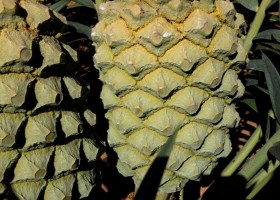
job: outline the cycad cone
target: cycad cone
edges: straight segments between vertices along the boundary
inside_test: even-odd
[[[61,28],[66,26],[66,21],[63,16],[51,11],[45,6],[30,0],[0,0],[0,199],[25,200],[35,200],[39,199],[52,200],[80,199],[89,197],[96,185],[95,178],[96,174],[93,168],[98,150],[86,131],[95,124],[95,115],[91,110],[87,109],[82,96],[88,89],[76,79],[74,74],[77,60],[77,53],[67,45],[61,43],[51,36]]]
[[[102,3],[99,7],[99,23],[92,29],[92,37],[96,51],[94,58],[95,66],[100,72],[100,78],[104,84],[101,95],[105,108],[109,110],[106,115],[109,121],[108,140],[109,144],[117,153],[119,158],[117,167],[124,176],[132,176],[136,185],[139,185],[159,149],[175,131],[178,131],[176,142],[170,157],[159,189],[168,193],[180,190],[188,180],[198,180],[202,175],[209,174],[216,165],[219,158],[228,156],[231,150],[231,143],[229,137],[229,129],[237,127],[239,120],[239,116],[235,109],[233,99],[243,96],[244,87],[238,77],[238,66],[244,64],[246,56],[242,46],[242,37],[240,29],[244,22],[242,15],[238,14],[230,1],[216,0],[202,0],[198,1],[182,0],[117,0],[112,2]]]

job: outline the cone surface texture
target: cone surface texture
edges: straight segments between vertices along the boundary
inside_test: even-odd
[[[31,0],[0,0],[0,199],[27,200],[35,200],[39,199],[54,200],[80,199],[89,197],[96,185],[96,173],[93,167],[96,160],[98,149],[87,132],[95,123],[95,115],[84,103],[84,94],[88,89],[86,85],[82,84],[74,74],[77,63],[77,53],[69,46],[58,41],[53,36],[67,26],[66,21],[63,16],[51,11],[48,7]]]
[[[177,134],[176,141],[160,184],[160,190],[170,193],[181,190],[188,180],[198,180],[204,175],[210,174],[220,158],[227,157],[231,150],[229,131],[237,126],[240,119],[235,107],[233,100],[242,96],[244,92],[244,86],[238,78],[239,67],[245,63],[246,57],[242,46],[244,37],[241,30],[244,25],[243,15],[238,14],[230,1],[206,0],[195,1],[183,0],[142,0],[116,1],[99,4],[99,22],[92,30],[92,37],[96,52],[94,56],[95,67],[99,70],[103,87],[101,95],[104,106],[108,111],[105,115],[109,122],[108,139],[109,145],[115,150],[119,158],[117,165],[120,172],[125,176],[132,176],[135,183],[138,187],[146,172],[162,146],[172,134]]]

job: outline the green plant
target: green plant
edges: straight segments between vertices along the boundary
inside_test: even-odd
[[[279,169],[280,129],[279,130],[280,108],[278,101],[280,95],[278,90],[280,81],[279,72],[279,65],[277,62],[277,57],[280,53],[280,48],[279,13],[276,0],[238,0],[233,1],[240,12],[244,15],[248,27],[244,27],[244,32],[247,36],[245,42],[245,48],[248,55],[248,64],[241,70],[242,80],[246,87],[244,98],[235,101],[239,104],[246,105],[246,108],[258,118],[256,120],[259,125],[250,136],[240,151],[232,152],[231,156],[224,160],[227,166],[221,166],[214,175],[214,182],[200,198],[201,200],[214,199],[253,199],[269,181]],[[165,168],[164,167],[168,161],[169,156],[177,136],[173,135],[162,147],[158,156],[151,165],[150,169],[140,185],[135,198],[136,200],[143,199],[147,200],[156,198],[160,200],[169,199],[191,199],[193,195],[194,191],[188,189],[190,185],[197,184],[190,180],[182,191],[155,197],[158,190],[158,185]],[[94,5],[92,0],[85,1],[79,0],[75,0],[76,4],[71,4],[71,0],[61,0],[59,1],[45,1],[52,9],[64,13],[65,10],[81,6],[85,6],[91,9],[98,8],[100,4],[106,2],[103,0],[96,1]],[[87,24],[68,21],[68,24],[74,27],[76,31],[82,34],[90,40],[91,27]],[[56,37],[61,40],[67,39],[68,32],[61,32],[57,31]],[[77,38],[68,40],[68,44],[79,43],[84,39],[82,35]],[[198,199],[198,197],[192,199]]]

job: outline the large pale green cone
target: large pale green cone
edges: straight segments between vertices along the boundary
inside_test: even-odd
[[[95,126],[95,115],[86,105],[85,96],[88,91],[88,86],[82,83],[74,74],[77,63],[77,54],[70,46],[61,43],[49,34],[57,32],[56,27],[65,28],[67,25],[64,17],[49,10],[49,8],[32,0],[0,0],[0,138],[0,199],[37,200],[35,199],[57,200],[90,198],[97,183],[96,179],[97,175],[95,168],[98,150],[89,131]]]
[[[125,1],[117,0],[99,4],[99,22],[92,30],[92,37],[96,52],[94,56],[95,67],[100,71],[100,78],[104,84],[101,96],[105,107],[108,111],[106,116],[109,121],[108,140],[109,144],[117,153],[119,158],[117,167],[124,176],[132,176],[138,186],[160,148],[168,138],[178,130],[178,136],[161,182],[160,190],[167,192],[174,192],[182,189],[188,180],[198,180],[204,175],[210,174],[220,158],[227,157],[231,150],[229,130],[238,126],[239,116],[235,109],[233,99],[243,96],[244,87],[238,77],[238,67],[245,63],[246,56],[242,46],[243,37],[240,33],[240,27],[244,25],[241,15],[237,13],[231,1],[215,0],[188,1],[178,0],[137,0]]]

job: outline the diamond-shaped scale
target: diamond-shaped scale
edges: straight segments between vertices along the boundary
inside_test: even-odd
[[[116,67],[114,67],[110,69],[100,77],[105,83],[109,85],[110,89],[115,93],[121,92],[121,91],[129,89],[136,84],[136,81],[123,70],[120,69]]]
[[[183,163],[184,162],[193,155],[193,152],[189,150],[178,145],[174,145],[172,149],[172,151],[169,157],[167,165],[167,168],[175,171],[176,170],[180,167]]]
[[[104,42],[101,45],[96,48],[96,53],[93,58],[95,65],[98,69],[103,70],[103,69],[111,67],[113,64],[113,57],[114,57],[112,52],[108,45]]]
[[[151,7],[147,4],[143,2],[134,2],[131,4],[126,4],[122,9],[121,16],[126,22],[128,26],[135,30],[141,27],[150,21],[157,13],[155,9]]]
[[[144,70],[155,67],[157,64],[157,57],[154,55],[148,52],[145,48],[140,45],[136,45],[134,46],[129,48],[123,51],[117,56],[116,56],[114,60],[115,64],[119,66],[123,69],[125,70],[132,75],[137,74]]]
[[[123,162],[119,159],[118,159],[117,163],[117,167],[116,165],[118,172],[119,172],[125,176],[128,177],[126,176],[130,176],[130,177],[134,175],[135,174],[135,170],[137,169],[131,169],[129,165],[127,163]]]
[[[234,104],[230,104],[232,105],[225,105],[222,120],[216,125],[214,126],[217,128],[232,128],[236,127],[237,124],[239,124],[240,118],[239,114],[237,113],[235,109],[236,109]]]
[[[164,16],[168,19],[173,21],[180,22],[186,18],[189,13],[190,15],[191,9],[191,2],[183,0],[169,0],[168,3],[161,5],[159,9],[159,13]]]
[[[14,177],[13,181],[26,180],[40,180],[44,178],[47,173],[47,170],[48,164],[54,151],[54,147],[50,147],[44,148],[26,152],[23,153],[16,166],[14,172]],[[26,173],[22,173],[22,168],[24,168]]]
[[[115,94],[114,93],[110,88],[108,85],[103,85],[102,90],[100,96],[102,100],[105,110],[106,109],[112,108],[112,107],[120,105],[120,98]]]
[[[65,134],[65,138],[70,137],[76,135],[82,134],[84,131],[84,124],[82,120],[81,121],[81,117],[78,113],[70,111],[62,111],[60,120],[61,128],[64,134]]]
[[[103,21],[107,23],[110,23],[118,19],[120,15],[119,11],[123,8],[124,4],[123,2],[115,2],[107,1],[109,2],[101,3],[99,5],[99,9],[98,7],[99,12],[98,14],[100,19],[103,19],[98,21]]]
[[[166,19],[159,17],[155,19],[150,23],[136,33],[136,36],[140,44],[141,44],[145,47],[151,52],[158,56],[163,55],[167,49],[168,49],[178,41],[181,37],[180,33],[176,30],[176,28],[169,23]]]
[[[96,145],[94,140],[91,139],[93,138],[84,138],[82,139],[81,140],[82,144],[81,145],[81,150],[83,153],[83,155],[86,156],[82,158],[86,158],[88,162],[96,161],[97,155],[99,152],[98,148],[96,148],[96,146],[94,145]]]
[[[227,62],[229,61],[229,57],[235,54],[237,51],[238,45],[237,47],[238,40],[236,34],[234,30],[226,26],[223,26],[217,33],[214,37],[207,50],[211,55],[220,60],[226,61]]]
[[[172,135],[184,124],[188,122],[188,118],[185,115],[174,110],[169,108],[164,108],[154,113],[146,119],[143,123],[145,125],[149,127],[160,131],[162,135],[168,136]]]
[[[37,103],[35,109],[37,109],[50,105],[59,105],[63,100],[63,95],[61,82],[61,78],[59,77],[51,76],[53,77],[45,78],[37,78],[37,81],[35,87],[35,95],[38,102]]]
[[[15,73],[13,74],[1,74],[0,77],[0,92],[1,96],[0,101],[0,107],[5,106],[18,107],[22,106],[26,99],[28,88],[28,87],[34,80],[34,79],[30,74],[20,73]]]
[[[236,12],[236,11],[232,2],[226,1],[215,1],[216,10],[218,14],[218,18],[223,22],[225,22],[230,25],[233,25],[234,23]]]
[[[166,137],[161,135],[155,131],[145,128],[132,133],[129,137],[128,136],[127,142],[139,150],[139,151],[148,156],[152,155],[152,153],[153,153],[166,142],[167,138]]]
[[[41,113],[37,115],[31,116],[28,119],[27,126],[26,124],[25,131],[25,137],[26,139],[24,147],[28,148],[36,144],[41,144],[45,145],[54,142],[57,136],[57,123],[59,115],[60,115],[59,112],[44,112],[46,113]]]
[[[135,114],[139,117],[140,117],[146,114],[151,111],[161,107],[163,104],[160,100],[151,94],[143,91],[141,90],[135,90],[137,91],[133,91],[126,95],[121,99],[125,106],[127,107]]]
[[[220,26],[220,24],[218,20],[214,17],[210,15],[199,9],[195,9],[184,22],[182,26],[182,30],[183,32],[185,37],[186,37],[193,42],[197,44],[201,45],[205,47],[208,46],[211,40],[212,35],[214,35],[217,30]]]
[[[214,93],[220,97],[231,96],[233,96],[237,91],[238,85],[237,80],[238,80],[237,76],[237,72],[235,70],[229,69],[228,69],[224,75],[223,78],[221,85]]]
[[[126,144],[126,136],[123,134],[116,128],[115,127],[112,123],[113,122],[109,122],[109,128],[107,132],[108,132],[108,136],[107,140],[110,146],[111,147],[118,146]]]
[[[211,133],[212,129],[207,125],[200,123],[194,122],[190,122],[181,128],[178,132],[176,139],[176,143],[177,143],[184,147],[193,149],[193,150],[197,149],[201,146],[204,141],[205,137],[210,133]]]
[[[176,173],[181,176],[185,177],[191,180],[195,180],[199,179],[202,174],[207,168],[211,161],[210,158],[206,158],[201,156],[192,156],[192,157],[188,159]]]
[[[180,90],[173,95],[166,103],[166,105],[178,108],[183,110],[190,114],[192,114],[196,113],[202,103],[208,98],[208,93],[203,90],[196,87],[187,87],[185,88]]]
[[[2,28],[2,20],[4,24],[10,22],[4,22],[5,20],[4,16],[7,14],[1,14],[1,23],[0,44],[0,66],[3,66],[11,64],[11,66],[16,62],[21,62],[25,63],[29,61],[31,59],[32,55],[32,40],[34,36],[29,32],[22,29],[19,31],[6,28]],[[2,12],[3,7],[1,5],[1,10],[0,12]]]
[[[122,133],[127,133],[130,131],[140,127],[142,123],[142,121],[133,113],[128,109],[124,108],[117,108],[112,111],[106,114],[106,117],[110,120],[111,120],[114,126]]]
[[[232,150],[232,146],[230,138],[230,136],[227,132],[227,134],[225,134],[225,138],[223,147],[223,151],[217,155],[216,154],[216,158],[227,157],[230,153]]]
[[[224,109],[224,102],[222,99],[215,97],[211,97],[202,105],[201,109],[197,115],[194,117],[200,121],[207,122],[205,123],[210,123],[214,124],[219,122],[222,118]]]
[[[246,51],[243,46],[243,42],[242,39],[238,38],[238,42],[237,46],[236,55],[234,55],[234,57],[229,60],[229,64],[228,62],[227,65],[237,69],[241,68],[239,67],[241,66],[245,66],[246,62],[246,59],[247,55]]]
[[[239,98],[243,96],[245,92],[245,87],[241,81],[239,80],[237,81],[238,87],[237,92],[233,98]]]
[[[112,49],[113,54],[115,55],[119,53],[119,52],[123,50],[127,47],[131,46],[133,44],[134,36],[133,32],[129,29],[128,29],[126,24],[124,20],[120,19],[115,21],[106,27],[103,34],[106,42]]]
[[[192,69],[194,65],[198,65],[205,61],[208,57],[205,50],[201,47],[192,43],[187,40],[183,40],[170,49],[165,53],[163,57],[159,58],[160,63],[164,65],[168,65],[175,66],[181,69],[186,72]]]
[[[185,185],[189,180],[176,175],[176,176],[167,182],[160,186],[160,190],[170,193],[172,193],[180,191],[184,188]]]
[[[42,63],[40,67],[37,71],[38,75],[44,74],[46,71],[50,70],[52,66],[60,65],[61,63],[65,63],[66,59],[66,56],[61,47],[54,38],[47,36],[42,36],[42,40],[39,42],[40,54],[41,54],[43,58]]]
[[[82,97],[83,90],[82,85],[81,85],[73,78],[69,78],[71,77],[64,76],[62,79],[62,84],[66,86],[68,92],[70,97],[73,99],[77,99],[81,97]]]
[[[117,153],[121,161],[128,165],[129,165],[130,168],[134,169],[147,164],[150,162],[148,158],[142,154],[136,149],[128,145],[123,145],[125,146],[116,147],[115,150]]]
[[[223,75],[226,69],[223,62],[217,60],[212,58],[209,58],[209,59],[196,68],[195,70],[190,77],[188,81],[193,85],[195,85],[203,88],[207,87],[210,88],[214,88],[218,86],[221,82]]]
[[[0,113],[0,148],[3,149],[12,147],[16,142],[16,139],[17,135],[19,132],[20,127],[25,120],[26,118],[25,114],[18,113],[14,114],[8,113]]]
[[[81,144],[81,140],[77,139],[65,144],[56,146],[55,150],[54,165],[55,171],[54,175],[56,176],[68,171],[68,172],[71,171],[77,170],[80,164],[81,160],[80,150]]]
[[[177,74],[170,70],[163,68],[159,68],[148,74],[141,80],[137,83],[138,86],[146,88],[155,92],[155,93],[163,98],[167,96],[173,91],[180,87],[186,86],[186,82],[185,78]]]
[[[104,37],[103,33],[106,27],[106,23],[104,21],[100,21],[100,23],[97,23],[96,26],[91,29],[91,38],[94,44],[98,46],[102,43],[104,39],[103,37]]]
[[[51,179],[53,180],[48,181],[47,186],[46,186],[43,199],[71,199],[73,194],[73,188],[76,187],[76,182],[74,174],[68,174],[70,175],[63,176],[56,179]],[[66,183],[68,184],[65,184]]]
[[[38,181],[25,181],[15,182],[11,184],[11,189],[12,189],[14,194],[17,198],[18,199],[38,199],[42,197],[42,191],[46,188],[47,182],[48,181],[42,180]],[[49,199],[48,197],[47,199]]]
[[[213,130],[211,134],[207,136],[202,146],[198,151],[198,154],[204,156],[215,155],[219,155],[217,154],[221,153],[224,148],[225,138],[225,131],[221,130]]]

